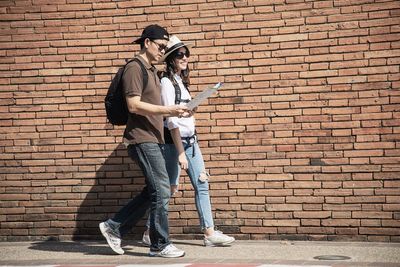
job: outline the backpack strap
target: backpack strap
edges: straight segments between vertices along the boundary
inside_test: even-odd
[[[175,91],[175,105],[178,105],[183,102],[183,103],[187,103],[190,101],[187,99],[182,99],[181,96],[181,89],[179,85],[176,81],[175,78],[171,78],[174,80],[172,80],[167,76],[165,72],[164,72],[162,76],[164,78],[169,78],[172,83],[174,87]],[[187,87],[186,89],[189,91]]]
[[[188,99],[182,99],[181,96],[181,89],[179,85],[175,80],[175,78],[173,84],[175,91],[175,104],[178,105],[181,103],[189,103],[190,100]],[[188,91],[190,90],[186,87],[186,88]]]
[[[175,90],[175,105],[179,105],[181,102],[181,90],[179,85],[176,81],[175,84],[173,81],[173,83]]]
[[[138,63],[141,68],[143,76],[143,90],[147,87],[148,81],[148,73],[144,65],[138,58],[135,58],[127,62],[127,64],[132,61],[134,61],[138,62]]]

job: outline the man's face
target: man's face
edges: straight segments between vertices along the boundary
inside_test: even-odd
[[[158,62],[161,58],[164,55],[167,43],[167,40],[159,39],[152,40],[148,39],[146,39],[145,42],[146,42],[147,54],[148,58],[153,62]]]

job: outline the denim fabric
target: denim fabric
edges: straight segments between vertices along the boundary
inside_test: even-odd
[[[201,174],[205,175],[206,173],[203,157],[201,151],[197,142],[190,144],[183,142],[183,144],[188,162],[188,168],[187,172],[195,191],[195,201],[200,221],[200,225],[202,230],[210,227],[214,227],[210,201],[208,180],[202,181],[199,179]],[[174,144],[165,144],[165,155],[167,160],[167,169],[171,184],[178,184],[181,169],[179,165],[178,154]]]
[[[141,143],[143,144],[129,145],[128,152],[130,157],[138,163],[145,177],[146,186],[139,195],[134,198],[129,202],[116,214],[112,220],[120,224],[119,230],[122,236],[131,230],[131,229],[145,214],[150,206],[150,228],[151,250],[156,251],[161,250],[170,244],[169,238],[168,219],[168,209],[170,194],[170,187],[165,163],[164,152],[164,147],[156,143]]]
[[[169,177],[170,185],[178,185],[179,183],[180,169],[181,171],[178,160],[178,154],[177,149],[176,149],[174,144],[165,144],[164,147],[166,166],[167,171]]]

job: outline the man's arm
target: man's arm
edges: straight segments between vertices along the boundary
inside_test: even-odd
[[[156,105],[144,102],[141,101],[141,97],[139,96],[134,96],[130,97],[127,97],[126,99],[129,112],[141,115],[163,115],[167,117],[183,116],[187,116],[188,110],[185,106],[175,105],[166,106]]]

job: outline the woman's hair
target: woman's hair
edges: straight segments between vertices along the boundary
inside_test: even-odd
[[[176,82],[173,77],[177,70],[177,68],[175,64],[175,59],[177,52],[178,54],[179,49],[177,49],[171,53],[165,60],[166,64],[166,69],[163,75],[164,77],[168,77],[173,83],[177,83]],[[183,83],[186,88],[188,88],[190,84],[189,72],[189,65],[186,69],[181,71],[181,76]],[[186,47],[184,48],[188,50],[188,48]]]

